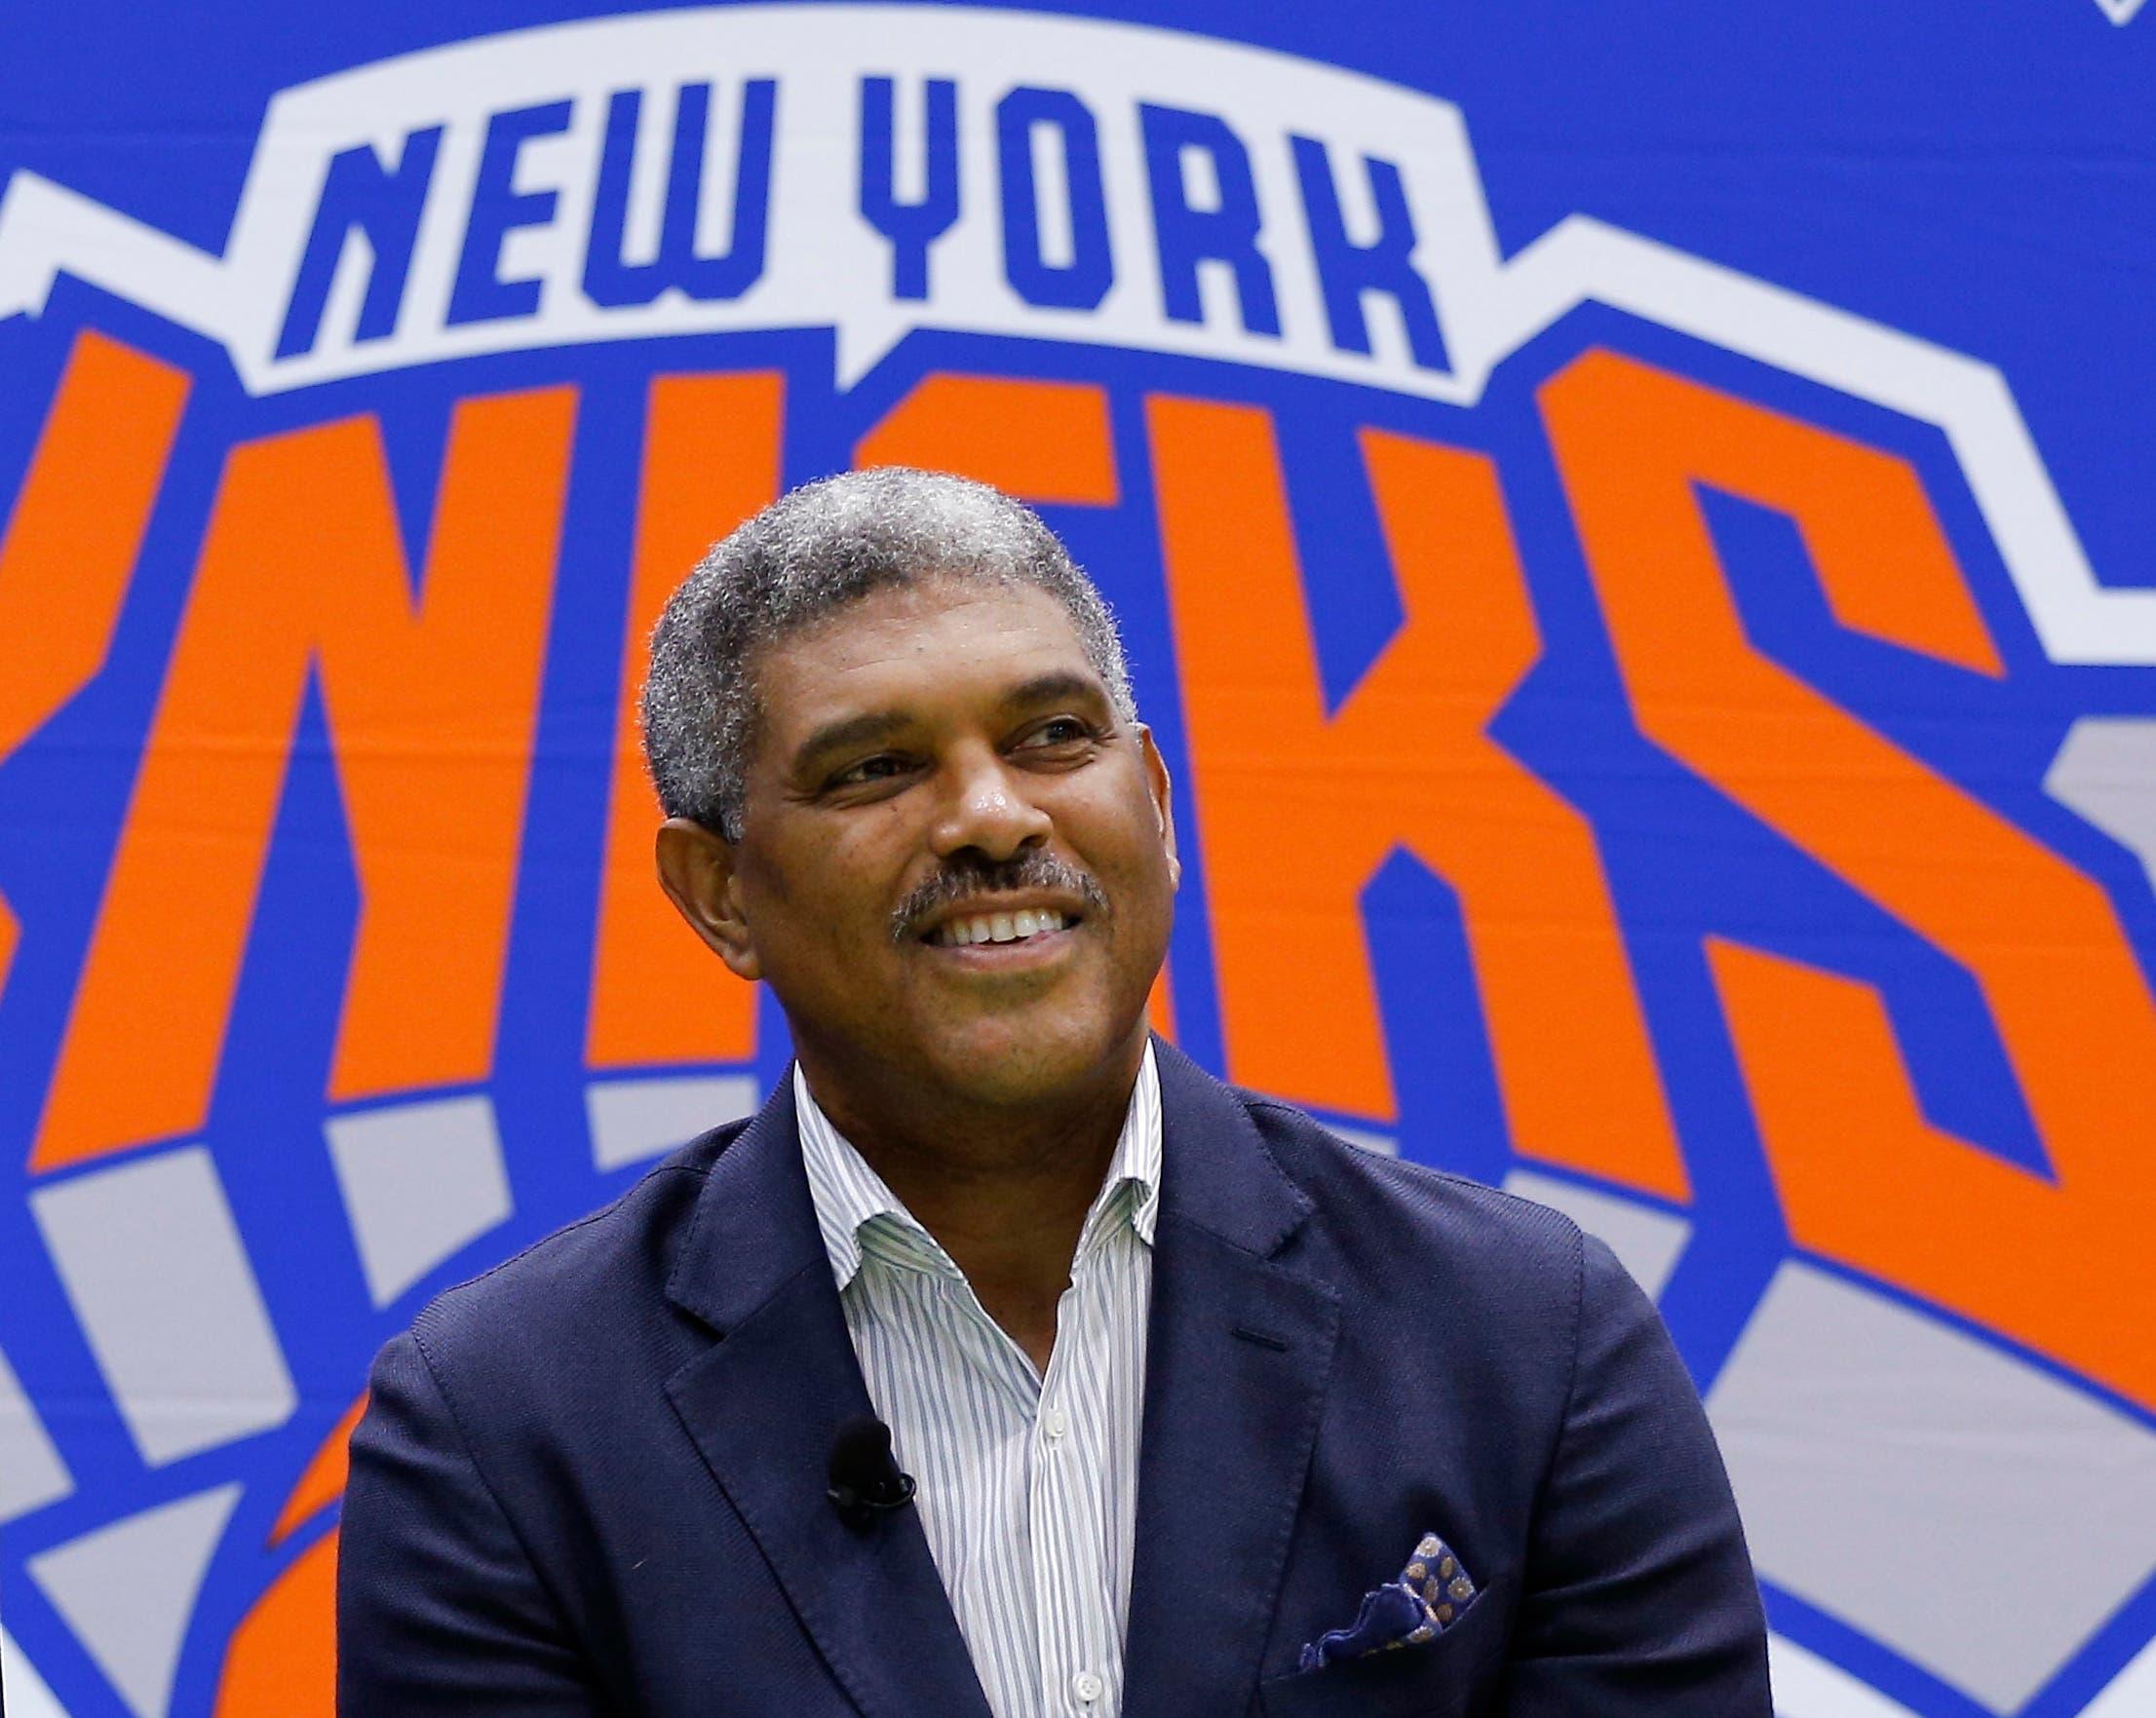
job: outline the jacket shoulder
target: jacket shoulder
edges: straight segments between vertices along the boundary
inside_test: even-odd
[[[489,1269],[440,1293],[418,1313],[410,1331],[414,1342],[446,1387],[451,1377],[493,1374],[531,1365],[534,1356],[597,1355],[645,1344],[683,1317],[666,1301],[665,1284],[712,1164],[748,1124],[741,1120],[708,1131],[658,1162],[613,1202],[550,1233]]]
[[[1301,1188],[1314,1204],[1316,1224],[1349,1278],[1398,1283],[1405,1277],[1517,1316],[1528,1309],[1572,1320],[1589,1249],[1600,1250],[1571,1218],[1553,1208],[1442,1169],[1387,1156],[1342,1139],[1301,1109],[1266,1094],[1232,1088],[1283,1171]]]

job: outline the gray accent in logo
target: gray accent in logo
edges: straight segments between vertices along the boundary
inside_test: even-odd
[[[510,1217],[513,1204],[493,1106],[482,1094],[361,1110],[329,1119],[324,1131],[370,1296],[376,1308],[387,1306],[444,1260]]]
[[[143,1460],[156,1467],[286,1423],[297,1405],[294,1387],[210,1153],[198,1145],[84,1172],[31,1194],[31,1205],[78,1320]]]
[[[601,1172],[660,1156],[712,1127],[750,1115],[759,1106],[755,1080],[747,1074],[626,1079],[592,1083],[585,1091],[594,1164]]]
[[[2096,827],[2114,838],[2137,856],[2156,889],[2156,721],[2095,717],[2079,719],[2073,725],[2046,776],[2045,790]]]
[[[0,1351],[0,1524],[10,1521],[70,1494],[74,1488],[71,1474],[51,1440],[4,1353]]]
[[[131,1516],[29,1559],[29,1572],[137,1718],[167,1718],[181,1648],[205,1574],[243,1488],[236,1482]]]
[[[1999,1713],[2018,1711],[2156,1566],[2156,1436],[2120,1411],[1952,1327],[1801,1263],[1780,1268],[1708,1398],[1760,1575],[1808,1602],[1848,1622]]]

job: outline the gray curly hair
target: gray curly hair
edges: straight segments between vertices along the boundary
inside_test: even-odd
[[[1038,588],[1061,602],[1120,715],[1136,720],[1125,655],[1113,615],[1097,588],[1037,514],[991,486],[944,474],[888,466],[821,479],[785,494],[714,546],[671,597],[654,630],[640,706],[645,758],[666,816],[690,819],[736,842],[742,833],[746,770],[760,713],[753,675],[756,654],[773,643],[879,589],[911,586],[928,576],[975,579]]]

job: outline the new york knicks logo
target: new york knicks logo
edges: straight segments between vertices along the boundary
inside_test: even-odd
[[[1459,110],[1436,97],[1274,54],[1122,24],[936,6],[667,12],[482,39],[325,78],[274,101],[220,254],[24,173],[0,199],[0,461],[13,494],[0,559],[0,1584],[11,1710],[143,1717],[327,1713],[341,1453],[370,1355],[435,1292],[606,1199],[672,1145],[754,1104],[786,1060],[782,1022],[677,927],[656,890],[630,707],[651,619],[703,548],[791,481],[857,464],[966,471],[1040,506],[1123,615],[1143,707],[1171,758],[1190,863],[1155,1023],[1217,1072],[1309,1106],[1352,1139],[1509,1185],[1603,1234],[1657,1299],[1704,1391],[1744,1502],[1790,1718],[2124,1713],[2156,1701],[2156,592],[2107,587],[2089,564],[2005,383],[1987,364],[1586,218],[1501,254]]]

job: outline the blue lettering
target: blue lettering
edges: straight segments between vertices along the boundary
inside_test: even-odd
[[[1399,307],[1415,363],[1424,368],[1444,369],[1448,361],[1428,286],[1411,260],[1416,240],[1398,166],[1367,155],[1364,160],[1379,220],[1379,236],[1370,246],[1355,245],[1346,233],[1334,179],[1324,143],[1298,134],[1291,142],[1333,345],[1339,349],[1368,355],[1372,350],[1362,301],[1364,293],[1373,291],[1391,296]]]
[[[350,234],[357,229],[366,239],[374,258],[354,337],[357,342],[381,339],[394,332],[443,129],[439,126],[410,134],[404,140],[395,169],[386,168],[371,146],[365,145],[336,154],[327,168],[315,220],[296,277],[275,356],[281,361],[314,349],[335,271]]]
[[[1097,307],[1112,284],[1113,270],[1096,123],[1089,109],[1071,92],[1020,87],[1004,96],[997,108],[1006,278],[1023,299],[1036,306],[1081,309]],[[1068,262],[1050,263],[1041,247],[1039,192],[1033,169],[1033,136],[1042,126],[1057,132],[1063,164],[1071,256]]]
[[[892,245],[894,255],[894,297],[919,300],[928,297],[928,252],[932,244],[954,224],[959,210],[955,83],[945,79],[927,80],[927,140],[923,197],[916,203],[900,202],[896,193],[894,172],[894,85],[890,77],[862,80],[861,212]]]
[[[1201,260],[1227,262],[1236,282],[1244,325],[1250,332],[1277,336],[1282,332],[1270,270],[1256,244],[1261,221],[1247,150],[1230,127],[1217,116],[1145,103],[1140,111],[1166,315],[1174,320],[1201,325],[1204,318],[1197,272]],[[1193,209],[1186,195],[1183,172],[1186,151],[1203,150],[1212,160],[1220,197],[1217,209]]]
[[[573,104],[565,99],[496,114],[490,122],[481,154],[465,242],[445,319],[448,325],[531,315],[539,306],[542,284],[536,278],[503,282],[498,275],[502,243],[510,232],[546,225],[553,220],[558,194],[552,190],[519,193],[513,188],[520,148],[530,139],[567,131]]]
[[[764,270],[775,98],[775,82],[758,78],[744,86],[730,244],[719,255],[700,255],[696,248],[711,92],[710,84],[684,85],[679,92],[659,251],[655,262],[630,265],[620,260],[641,96],[632,89],[611,97],[583,284],[592,302],[607,308],[649,304],[669,286],[678,286],[692,299],[709,301],[738,298]]]

